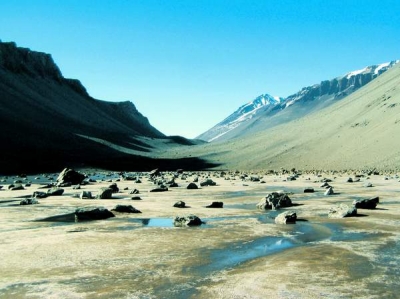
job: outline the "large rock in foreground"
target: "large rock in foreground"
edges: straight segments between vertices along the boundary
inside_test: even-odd
[[[282,192],[273,192],[269,194],[264,198],[263,197],[257,205],[257,208],[263,210],[268,210],[270,209],[277,210],[281,208],[287,207],[291,207],[293,205],[291,200],[288,196],[288,195]]]
[[[174,226],[176,227],[195,226],[199,226],[203,224],[203,221],[198,217],[194,215],[190,215],[185,217],[176,216],[174,220]]]
[[[355,216],[357,215],[357,210],[355,206],[351,205],[351,206],[345,204],[341,204],[337,206],[331,208],[328,214],[328,217],[331,218],[341,218]]]
[[[83,221],[100,220],[107,219],[115,216],[112,212],[107,209],[103,207],[82,207],[84,208],[80,208],[76,209],[75,214],[75,221]]]
[[[57,185],[63,185],[67,184],[74,185],[81,184],[85,178],[85,175],[82,174],[76,171],[71,169],[65,168],[59,175],[57,178]]]
[[[374,197],[374,198],[359,200],[355,200],[354,199],[353,204],[356,208],[363,209],[375,209],[377,205],[379,202],[379,197]]]
[[[295,224],[297,219],[297,215],[296,212],[292,211],[287,211],[278,215],[275,219],[275,223],[278,224]]]

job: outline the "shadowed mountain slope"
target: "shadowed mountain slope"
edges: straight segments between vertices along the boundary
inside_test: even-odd
[[[286,123],[252,135],[219,143],[213,143],[184,150],[181,155],[193,154],[221,164],[221,168],[236,169],[265,169],[294,168],[311,170],[316,169],[328,169],[335,170],[375,168],[389,170],[400,170],[400,114],[400,63],[377,78],[342,100],[327,107]]]
[[[164,160],[158,164],[149,153],[153,150],[152,139],[165,140],[166,146],[184,144],[183,140],[175,143],[176,137],[170,139],[149,124],[149,120],[139,113],[132,102],[108,102],[92,99],[78,80],[64,78],[50,55],[17,46],[12,43],[0,43],[0,122],[3,134],[1,151],[0,172],[38,171],[57,170],[67,165],[107,167],[113,169],[145,169],[162,165],[167,168],[170,163],[176,165],[175,161]],[[128,149],[130,153],[118,150],[119,146]],[[147,144],[139,137],[148,137]],[[190,140],[185,140],[186,144],[193,144]],[[202,164],[193,160],[196,165]]]

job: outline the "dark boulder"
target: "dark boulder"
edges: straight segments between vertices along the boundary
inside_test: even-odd
[[[355,200],[354,199],[353,204],[356,208],[363,209],[375,209],[376,207],[379,202],[379,197],[372,197],[374,198],[359,200]]]
[[[160,173],[159,169],[155,169],[149,172],[150,177],[153,177],[161,175],[160,174]]]
[[[223,202],[212,202],[210,205],[206,206],[206,208],[223,208]]]
[[[57,178],[57,183],[60,187],[61,184],[68,183],[72,185],[74,185],[81,184],[84,179],[85,179],[85,175],[82,174],[72,169],[65,168],[59,175]]]
[[[131,193],[128,194],[139,194],[140,193],[138,189],[135,189],[129,192]]]
[[[160,188],[151,189],[150,192],[163,192],[168,191],[168,188],[166,187],[158,187]]]
[[[287,211],[278,215],[275,219],[275,223],[278,224],[295,224],[297,219],[297,215],[296,212],[292,211]]]
[[[26,205],[39,204],[39,202],[34,198],[26,198],[20,201],[20,205]]]
[[[135,197],[131,197],[131,200],[142,200],[142,198],[138,196],[133,196]]]
[[[197,183],[196,185],[193,181],[192,183],[188,183],[190,184],[185,188],[188,189],[198,189]]]
[[[118,205],[111,211],[115,211],[121,213],[143,213],[132,206],[128,205]]]
[[[47,191],[47,195],[50,196],[60,196],[64,193],[64,189],[58,188],[54,187],[56,188],[52,188]]]
[[[304,193],[314,193],[315,192],[313,188],[305,188],[304,191]]]
[[[80,199],[93,199],[92,193],[89,191],[82,191],[80,194]]]
[[[185,208],[186,206],[185,202],[181,201],[176,202],[173,206],[173,207],[180,208]]]
[[[76,209],[75,214],[75,221],[85,221],[98,220],[107,219],[115,216],[112,212],[107,209],[103,207],[82,207],[84,208],[80,208]]]
[[[12,191],[23,190],[25,189],[22,184],[12,184],[10,185],[9,185],[8,189]]]
[[[271,209],[275,210],[286,207],[290,207],[292,206],[292,202],[288,195],[282,192],[273,192],[269,194],[266,197],[261,199],[257,206],[258,209],[266,210]]]
[[[109,186],[108,188],[112,189],[112,193],[118,193],[119,191],[119,189],[116,183],[114,183],[110,185]]]
[[[200,183],[200,186],[216,186],[216,182],[215,182],[211,179],[207,179],[203,181]]]
[[[111,188],[103,187],[102,189],[101,187],[97,196],[98,199],[112,199],[112,195],[113,191]]]
[[[324,195],[326,196],[333,195],[334,194],[333,187],[329,187],[325,192]]]
[[[181,217],[179,216],[175,217],[174,222],[174,226],[176,227],[195,226],[199,226],[203,224],[203,221],[198,217],[194,215],[190,215],[188,216]]]
[[[351,205],[351,206],[345,204],[341,204],[337,206],[331,208],[328,214],[328,217],[331,218],[341,218],[355,216],[357,215],[357,210],[355,206]]]
[[[32,197],[35,198],[45,198],[49,196],[48,193],[43,192],[39,191],[34,191]]]

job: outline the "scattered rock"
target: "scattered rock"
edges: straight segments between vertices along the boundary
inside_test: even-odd
[[[366,187],[373,187],[372,183],[370,182],[365,182],[363,186]]]
[[[349,177],[346,182],[351,183],[353,183],[353,179],[350,177]]]
[[[75,221],[83,221],[98,220],[107,219],[115,216],[112,212],[107,209],[103,207],[82,207],[84,208],[80,208],[76,209],[75,214]]]
[[[200,186],[214,186],[216,185],[216,181],[215,183],[212,179],[207,179],[203,181],[200,183]]]
[[[138,189],[133,189],[135,190],[130,191],[130,194],[139,194],[140,193]]]
[[[170,182],[169,187],[172,188],[179,187],[179,185],[175,182],[171,183]]]
[[[135,197],[131,197],[131,200],[142,200],[142,198],[138,196],[133,196]]]
[[[180,208],[185,208],[186,206],[185,202],[181,201],[176,202],[173,206],[173,207]]]
[[[351,205],[351,206],[345,204],[341,204],[337,206],[331,208],[328,214],[328,217],[331,218],[341,218],[355,216],[357,215],[357,210],[355,206]]]
[[[112,195],[113,191],[112,189],[107,187],[104,187],[99,190],[99,194],[97,196],[98,199],[112,199]]]
[[[187,189],[198,189],[197,183],[196,185],[194,182],[193,182],[189,183],[189,185],[187,187]]]
[[[39,204],[39,202],[34,198],[26,198],[20,201],[20,205],[26,205]]]
[[[82,199],[93,199],[92,193],[89,191],[82,191],[80,194],[79,198]]]
[[[60,186],[61,186],[61,184],[67,183],[71,185],[74,185],[81,184],[84,179],[85,179],[85,175],[82,174],[72,169],[65,168],[59,175],[57,178],[57,185]]]
[[[296,212],[292,211],[287,211],[278,215],[275,219],[275,223],[278,224],[295,224],[297,219],[297,215]]]
[[[112,183],[114,184],[111,184],[108,188],[112,189],[112,193],[118,193],[119,191],[119,189],[116,183]]]
[[[13,184],[9,185],[8,189],[12,191],[23,190],[24,190],[24,188],[22,184]]]
[[[206,208],[223,208],[223,202],[212,202],[210,205],[206,206]]]
[[[166,187],[158,187],[160,188],[156,188],[149,191],[150,192],[163,192],[168,191],[168,188]]]
[[[305,190],[304,188],[304,193],[314,193],[315,192],[313,188],[306,188]]]
[[[186,216],[180,217],[181,216],[176,216],[174,220],[174,226],[176,227],[195,226],[199,226],[203,224],[203,221],[198,217],[194,215],[190,215],[185,217]]]
[[[159,176],[160,174],[160,173],[159,169],[155,169],[149,172],[150,177]]]
[[[64,189],[59,188],[55,187],[50,189],[47,192],[48,196],[60,196],[64,193]]]
[[[32,197],[35,198],[45,198],[49,196],[48,193],[38,191],[34,191]]]
[[[284,207],[288,207],[292,206],[292,202],[288,195],[282,192],[273,192],[269,194],[266,197],[261,199],[257,206],[258,209],[266,210],[271,209],[276,210]]]
[[[111,211],[114,211],[122,213],[143,213],[132,206],[128,205],[118,205]]]
[[[325,182],[319,186],[322,188],[327,188],[331,187],[328,182]]]
[[[81,189],[81,185],[79,184],[77,185],[72,186],[73,191],[74,190],[78,190]]]
[[[374,198],[359,200],[355,200],[354,199],[353,204],[356,208],[363,209],[375,209],[376,207],[379,202],[379,197],[372,197]]]
[[[333,195],[334,194],[333,187],[329,187],[325,192],[324,195],[326,196]]]

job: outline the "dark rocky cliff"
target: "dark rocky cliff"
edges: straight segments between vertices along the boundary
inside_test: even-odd
[[[153,146],[142,143],[141,138],[154,138],[169,139],[150,124],[148,119],[140,113],[132,102],[107,102],[91,98],[79,80],[64,78],[60,70],[49,54],[33,51],[29,49],[17,47],[13,42],[0,42],[0,125],[2,129],[2,143],[0,165],[0,174],[6,172],[59,170],[68,165],[82,165],[118,169],[146,169],[163,165],[173,165],[171,161],[157,161],[152,158],[130,153],[136,152],[148,153]],[[197,165],[201,167],[200,161],[191,161]]]

